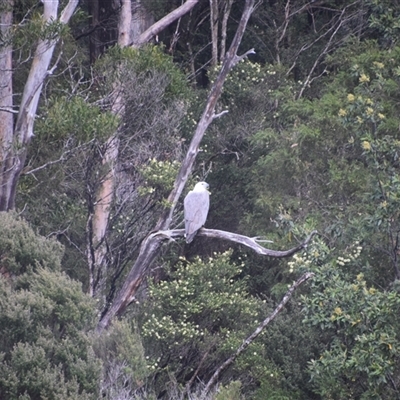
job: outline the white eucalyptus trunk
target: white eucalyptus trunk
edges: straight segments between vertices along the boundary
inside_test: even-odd
[[[2,173],[0,191],[0,211],[5,211],[15,208],[15,203],[16,189],[25,160],[28,146],[33,134],[35,118],[42,89],[45,80],[52,71],[49,68],[55,47],[59,38],[48,40],[40,40],[35,51],[28,77],[24,87],[22,98],[14,127],[8,122],[6,127],[0,132],[2,161],[1,169]],[[44,24],[57,20],[58,16],[58,8],[59,4],[58,0],[42,0],[44,6],[43,19]],[[71,17],[78,4],[78,0],[70,0],[64,10],[59,20],[62,23],[67,23]],[[4,14],[6,20],[10,22],[9,12],[7,10]],[[9,52],[6,51],[5,63],[9,62]],[[11,82],[8,86],[12,92]],[[8,2],[12,6],[12,0]],[[6,25],[3,29],[8,29]]]
[[[230,14],[233,3],[234,0],[225,0],[223,8],[223,13],[221,25],[221,30],[220,51],[219,58],[221,62],[222,62],[226,52],[227,27]]]
[[[13,134],[13,98],[12,75],[12,48],[11,44],[7,45],[7,40],[10,38],[12,25],[12,15],[13,0],[5,0],[4,9],[1,13],[0,18],[0,27],[1,37],[5,38],[6,44],[4,47],[0,47],[0,210],[7,210],[9,193],[11,192],[11,186],[7,179],[8,173],[13,167],[13,161],[9,156],[12,150]]]
[[[218,61],[218,27],[219,13],[218,0],[210,0],[210,14],[211,36],[211,40],[212,52],[211,65],[213,66],[217,65]]]

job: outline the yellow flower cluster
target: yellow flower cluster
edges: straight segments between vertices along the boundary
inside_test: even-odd
[[[354,94],[349,93],[347,96],[347,100],[350,102],[352,102],[356,99],[355,98]]]
[[[373,115],[374,111],[372,107],[367,107],[366,112],[367,115],[369,116]]]
[[[362,147],[365,151],[369,151],[371,150],[371,146],[370,142],[366,141],[363,141],[362,143]]]
[[[358,241],[356,241],[348,250],[346,256],[346,257],[339,256],[337,259],[337,264],[341,266],[343,266],[357,259],[360,255],[362,250],[362,246],[360,245]]]
[[[385,65],[383,63],[379,62],[373,62],[373,65],[380,69],[383,69]]]
[[[361,83],[365,83],[370,81],[370,77],[364,73],[360,75],[359,82]]]
[[[296,253],[293,257],[292,261],[288,262],[289,270],[290,273],[293,273],[297,268],[307,266],[305,267],[309,267],[312,261],[308,258],[307,253],[300,254]]]

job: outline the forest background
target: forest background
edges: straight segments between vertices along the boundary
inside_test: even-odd
[[[323,1],[181,0],[68,0],[4,0],[0,6],[0,172],[0,399],[205,399],[400,399],[400,175],[400,46],[400,3],[395,0]],[[189,246],[183,240],[182,198],[199,179],[210,183],[211,205],[206,227]],[[214,373],[277,307],[291,285],[307,272],[313,277],[296,289],[283,310],[209,386]],[[250,237],[254,248],[234,244],[230,232]],[[253,251],[257,244],[268,245],[267,257]],[[282,258],[282,249],[295,249]]]

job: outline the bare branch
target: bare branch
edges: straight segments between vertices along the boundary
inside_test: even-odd
[[[297,246],[291,249],[284,251],[278,251],[265,248],[257,243],[257,238],[252,238],[242,235],[230,232],[218,230],[201,228],[197,235],[202,236],[226,240],[240,244],[250,248],[258,254],[278,258],[290,257],[297,252],[307,247],[312,238],[318,233],[316,230],[312,231],[309,235],[305,240]]]
[[[56,160],[50,161],[36,168],[29,170],[27,170],[27,166],[22,173],[24,175],[28,175],[33,174],[52,165],[68,160],[73,154],[75,152],[80,149],[85,147],[92,143],[95,140],[93,139],[88,142],[78,146],[70,150],[63,152],[61,156]]]
[[[227,30],[227,26],[229,17],[233,3],[233,0],[226,0],[224,4],[223,14],[222,18],[221,27],[221,31],[220,52],[220,62],[225,56],[226,48]]]
[[[319,233],[316,230],[312,231],[304,241],[297,246],[285,251],[280,251],[268,249],[258,244],[257,237],[253,238],[231,232],[213,229],[202,228],[198,231],[197,236],[219,239],[225,240],[243,245],[252,249],[258,254],[278,258],[282,258],[289,257],[301,250],[307,247],[313,237]],[[172,230],[159,231],[150,235],[154,237],[159,236],[164,239],[174,240],[176,238],[184,236],[185,230],[183,229],[176,229]]]
[[[320,62],[327,54],[331,52],[335,45],[333,41],[335,37],[343,26],[348,22],[352,20],[358,13],[358,11],[349,15],[347,18],[344,17],[349,7],[357,3],[357,2],[344,8],[340,14],[338,18],[337,25],[335,23],[321,38],[333,30],[332,34],[329,38],[327,43],[321,53],[319,54],[309,72],[309,73],[304,82],[297,98],[300,99],[305,91],[306,87],[310,86],[311,82],[319,77],[312,78],[313,74]],[[320,39],[319,37],[314,43]]]
[[[275,318],[281,311],[290,299],[296,289],[303,283],[315,275],[313,273],[307,272],[298,279],[289,289],[285,295],[282,300],[275,309],[256,329],[247,339],[245,339],[241,345],[232,356],[228,358],[225,362],[218,367],[204,389],[202,394],[201,399],[205,399],[212,386],[213,386],[221,373],[224,370],[233,363],[240,354],[244,352],[247,348],[260,334]]]
[[[277,39],[275,43],[276,54],[277,58],[277,63],[279,64],[281,63],[280,59],[280,55],[279,46],[281,42],[284,38],[286,34],[287,28],[289,24],[290,19],[289,15],[290,7],[290,0],[288,0],[285,7],[285,19],[283,24],[281,28],[282,31],[280,36]],[[274,23],[275,25],[275,20]]]
[[[213,119],[215,119],[219,118],[230,111],[226,110],[225,110],[217,114],[215,114],[213,115]]]
[[[301,89],[299,93],[298,98],[299,99],[301,98],[303,93],[307,86],[309,86],[311,82],[311,77],[317,67],[319,63],[321,58],[323,57],[329,52],[333,39],[338,32],[341,27],[343,23],[344,22],[340,20],[337,27],[336,28],[329,39],[324,49],[319,55],[316,59],[308,75],[305,80]],[[343,14],[345,10],[343,10],[342,14],[343,16]]]
[[[135,47],[139,47],[145,43],[149,42],[149,41],[164,29],[172,23],[187,13],[197,4],[199,0],[187,0],[186,2],[176,9],[158,21],[149,28],[138,37],[132,45]]]
[[[234,61],[234,65],[235,65],[239,62],[246,58],[249,54],[255,54],[255,50],[253,49],[248,50],[247,52],[240,56],[236,56]]]
[[[143,240],[138,257],[134,266],[130,272],[124,284],[123,290],[120,295],[121,299],[118,300],[122,303],[116,302],[113,306],[115,310],[113,315],[122,313],[139,287],[142,281],[147,274],[149,268],[156,256],[159,248],[164,241],[171,240],[184,236],[185,229],[176,229],[172,230],[161,230],[152,233]],[[196,236],[200,236],[225,240],[243,245],[252,249],[258,254],[278,258],[282,258],[289,257],[307,247],[312,238],[319,232],[313,230],[304,241],[295,247],[284,251],[271,250],[263,247],[256,242],[257,239],[234,233],[220,230],[201,228]],[[106,328],[110,321],[110,312],[108,312],[98,325],[98,330],[100,331]],[[137,264],[141,268],[134,268]]]
[[[0,112],[7,112],[13,114],[18,114],[19,111],[15,109],[13,109],[9,107],[1,107],[0,105]]]
[[[286,73],[287,77],[297,64],[299,56],[324,38],[329,35],[336,30],[336,22],[332,22],[334,23],[324,32],[317,37],[312,41],[303,45],[296,53],[293,58],[293,61],[291,66]],[[338,18],[340,23],[343,17],[345,11],[351,7],[354,7],[360,2],[357,0],[344,8],[343,10],[339,9],[335,9],[317,6],[316,4],[312,4],[312,7],[330,11],[335,12],[338,14],[331,20],[333,21]],[[291,18],[297,14],[302,13],[310,7],[310,3],[307,3],[299,9],[292,12],[287,18]],[[342,21],[346,23],[360,14],[361,10],[359,8],[347,18]],[[331,24],[330,22],[324,26],[324,28]],[[336,32],[331,35],[335,36]]]
[[[211,65],[213,66],[217,65],[218,61],[218,27],[219,13],[218,0],[209,0],[210,4],[210,14],[211,34],[212,50]]]

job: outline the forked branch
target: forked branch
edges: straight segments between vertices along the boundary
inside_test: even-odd
[[[134,47],[139,47],[139,46],[149,42],[155,36],[172,23],[181,17],[186,14],[197,4],[199,0],[187,0],[186,2],[163,18],[158,21],[149,28],[138,37],[133,44]]]
[[[288,250],[282,251],[272,250],[264,247],[259,244],[257,239],[231,232],[213,229],[202,228],[198,231],[197,236],[219,239],[243,245],[250,248],[258,254],[278,258],[282,258],[289,257],[307,247],[312,238],[318,233],[316,230],[312,231],[307,238],[296,246]],[[149,235],[155,238],[159,238],[162,240],[173,240],[176,238],[184,236],[185,230],[183,229],[176,229],[174,230],[159,231]]]

